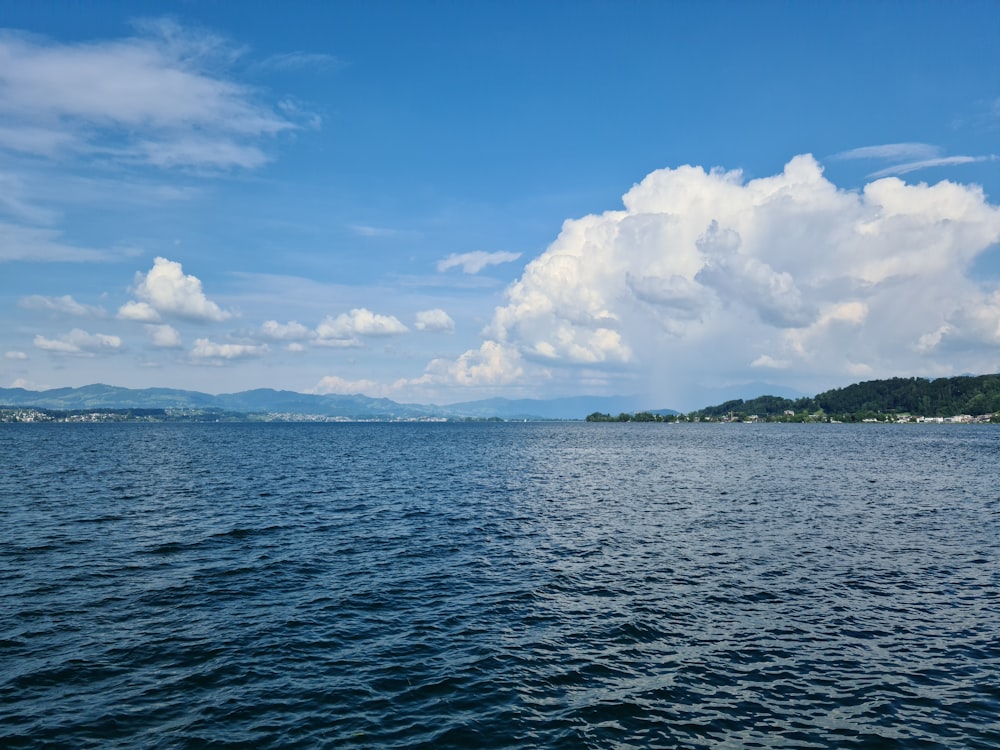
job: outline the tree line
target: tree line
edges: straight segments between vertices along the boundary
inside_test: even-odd
[[[1000,374],[979,376],[965,376],[931,379],[913,377],[867,381],[823,392],[813,397],[792,400],[771,396],[764,396],[747,401],[738,400],[703,409],[700,414],[704,416],[722,416],[735,410],[762,416],[784,415],[785,411],[846,415],[868,413],[897,414],[909,414],[933,417],[943,417],[965,414],[976,416],[1000,412]]]
[[[660,422],[744,418],[752,415],[772,421],[806,421],[817,418],[834,418],[844,422],[907,414],[928,417],[1000,415],[1000,374],[929,379],[915,377],[872,380],[826,391],[815,396],[791,399],[767,395],[748,400],[736,399],[683,415],[668,415],[647,412],[614,415],[595,413],[586,417],[587,421],[653,421]]]

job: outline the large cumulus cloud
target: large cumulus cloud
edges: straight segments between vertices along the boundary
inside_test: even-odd
[[[181,264],[162,257],[155,257],[153,266],[147,274],[138,273],[132,290],[138,299],[126,303],[118,311],[118,318],[148,323],[158,322],[163,314],[201,322],[221,322],[233,317],[233,312],[222,309],[205,295],[200,279],[192,275],[185,274]]]
[[[747,181],[741,173],[687,166],[653,172],[623,196],[624,209],[567,221],[553,244],[525,268],[484,331],[488,348],[465,353],[459,361],[467,363],[485,351],[516,358],[516,368],[494,361],[488,372],[522,373],[522,364],[549,373],[554,366],[568,377],[582,366],[608,373],[641,373],[654,392],[671,393],[662,382],[698,381],[710,376],[734,382],[779,374],[805,386],[866,375],[933,374],[1000,370],[1000,293],[969,275],[974,259],[1000,241],[1000,207],[990,204],[980,187],[949,182],[909,184],[896,177],[875,180],[859,191],[840,189],[824,177],[822,168],[811,155],[793,157],[780,174]]]

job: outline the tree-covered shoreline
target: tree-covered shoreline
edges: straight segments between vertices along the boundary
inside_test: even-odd
[[[844,422],[905,421],[945,418],[967,415],[979,421],[1000,422],[1000,374],[930,379],[912,377],[867,381],[823,392],[813,397],[791,399],[767,395],[748,400],[736,399],[681,415],[668,415],[646,412],[616,415],[594,413],[585,418],[588,422],[759,421],[787,422],[828,421]]]

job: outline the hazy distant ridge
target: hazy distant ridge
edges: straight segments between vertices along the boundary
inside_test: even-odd
[[[635,397],[571,397],[543,400],[528,399],[514,400],[499,398],[465,402],[446,406],[397,403],[389,399],[377,399],[359,395],[318,395],[268,389],[259,389],[229,394],[212,395],[194,391],[164,388],[132,389],[99,384],[75,388],[61,388],[43,391],[31,391],[20,388],[0,388],[0,405],[70,410],[139,408],[220,409],[233,412],[302,414],[359,419],[399,419],[430,417],[524,419],[579,419],[591,412],[632,412],[646,407]]]

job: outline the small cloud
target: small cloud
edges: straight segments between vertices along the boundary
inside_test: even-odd
[[[169,325],[149,325],[147,328],[151,343],[158,348],[180,348],[182,345],[182,340],[180,334],[176,329]]]
[[[952,327],[945,323],[933,331],[922,335],[918,339],[916,345],[917,352],[928,353],[934,351],[948,334],[952,332]]]
[[[755,368],[778,369],[785,369],[790,366],[790,362],[778,359],[766,354],[762,354],[753,361],[750,366]]]
[[[441,332],[454,333],[455,329],[455,325],[454,321],[444,310],[438,309],[430,309],[432,310],[421,311],[416,314],[415,328],[420,331],[429,332]]]
[[[157,322],[160,320],[160,315],[152,306],[145,302],[130,301],[120,307],[117,314],[118,319],[129,320],[146,323]]]
[[[4,358],[8,360],[12,360],[16,361],[21,360],[27,360],[28,356],[25,352],[13,350],[5,352]]]
[[[115,353],[123,350],[123,344],[120,337],[106,334],[92,334],[80,329],[74,329],[58,339],[50,339],[40,335],[34,337],[33,344],[37,348],[57,354],[62,354],[84,356],[92,356],[102,353]]]
[[[227,343],[219,344],[204,337],[196,340],[190,354],[194,360],[233,360],[257,357],[265,355],[270,349],[265,345],[256,345]]]
[[[326,338],[318,337],[313,342],[314,345],[328,348],[338,348],[342,349],[357,348],[364,348],[363,342],[356,338]]]
[[[848,374],[855,377],[861,377],[870,376],[874,371],[870,365],[860,362],[849,362],[845,369]]]
[[[340,315],[335,318],[328,316],[317,326],[316,333],[322,343],[332,340],[350,340],[358,336],[388,336],[406,333],[409,329],[395,317],[377,314],[363,308],[354,308],[349,313]]]
[[[474,251],[469,253],[457,254],[452,254],[437,263],[437,271],[442,272],[458,267],[466,274],[477,274],[488,266],[516,261],[521,257],[521,253],[507,252],[500,251],[491,253],[480,251]]]
[[[85,305],[76,301],[72,296],[66,295],[59,297],[47,297],[39,295],[32,295],[19,300],[19,306],[26,309],[57,312],[79,317],[103,317],[107,314],[104,309],[97,306]]]
[[[261,337],[276,341],[299,341],[307,339],[313,335],[312,331],[302,324],[297,321],[290,321],[284,325],[274,320],[269,320],[262,324],[259,332]]]

